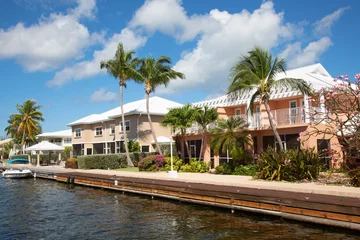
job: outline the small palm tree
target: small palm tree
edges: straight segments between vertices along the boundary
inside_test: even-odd
[[[157,86],[162,85],[167,86],[170,80],[179,78],[184,80],[185,75],[181,73],[171,69],[170,65],[172,60],[166,56],[161,56],[156,60],[151,57],[140,60],[141,65],[137,77],[137,81],[143,83],[145,91],[146,99],[146,108],[149,122],[151,130],[157,150],[161,155],[162,153],[157,140],[156,134],[154,130],[150,114],[149,105],[149,95],[154,92]]]
[[[255,49],[249,52],[247,56],[243,56],[236,65],[232,68],[231,73],[233,80],[232,84],[229,87],[229,93],[234,92],[243,93],[246,91],[254,91],[251,98],[248,111],[253,113],[255,101],[260,100],[260,104],[264,103],[269,120],[270,126],[279,144],[281,152],[284,150],[281,139],[278,133],[269,107],[270,95],[271,90],[278,87],[289,87],[295,90],[299,90],[304,95],[312,95],[312,90],[309,84],[305,81],[301,79],[287,78],[276,80],[276,76],[281,73],[286,74],[285,69],[285,61],[276,57],[273,59],[272,55],[265,50],[257,47]]]
[[[21,138],[21,151],[24,152],[24,148],[25,142],[35,138],[36,135],[40,134],[42,130],[41,126],[41,122],[44,121],[43,114],[38,110],[42,107],[35,102],[36,101],[30,100],[26,100],[23,105],[17,103],[16,107],[19,113],[14,114],[10,115],[8,122],[9,124],[5,129],[8,135],[13,138]]]
[[[128,146],[127,141],[127,137],[125,124],[125,120],[123,106],[123,87],[126,87],[126,82],[130,79],[136,79],[137,73],[136,69],[138,65],[138,60],[133,58],[134,51],[125,51],[122,43],[120,43],[115,54],[114,58],[110,60],[100,62],[100,69],[106,69],[109,75],[112,75],[116,80],[117,78],[119,82],[120,94],[120,103],[122,118],[122,124],[124,143],[127,159],[127,163],[130,167],[134,166],[130,158]]]
[[[217,108],[210,108],[207,106],[206,105],[203,109],[199,107],[195,113],[195,121],[201,126],[202,130],[201,148],[200,149],[199,160],[202,159],[202,155],[204,150],[204,142],[206,141],[207,133],[208,132],[207,129],[208,125],[216,121],[218,117],[218,113],[216,109]]]
[[[187,128],[191,127],[195,117],[196,109],[191,106],[190,104],[187,104],[183,106],[184,107],[170,109],[170,111],[164,116],[164,120],[161,123],[161,125],[167,127],[167,126],[171,126],[173,130],[178,130],[180,131],[180,135],[184,141],[185,143],[186,149],[190,159],[190,148],[187,140],[186,133]],[[183,155],[181,156],[184,161],[185,161],[185,156]]]
[[[250,140],[248,137],[249,133],[245,130],[247,126],[246,122],[242,118],[238,117],[235,118],[231,117],[227,119],[222,119],[218,121],[217,127],[210,132],[214,134],[211,140],[211,146],[215,153],[226,153],[228,150],[230,155],[233,159],[242,159],[244,151],[243,146],[244,143],[248,145],[250,144]]]

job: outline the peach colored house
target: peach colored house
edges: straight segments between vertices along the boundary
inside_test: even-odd
[[[304,148],[315,148],[316,150],[331,149],[340,150],[338,140],[325,135],[318,136],[314,136],[302,143],[298,141],[299,134],[308,130],[311,128],[310,123],[313,121],[321,121],[321,119],[313,119],[309,114],[315,107],[318,112],[326,113],[327,111],[324,106],[312,106],[312,102],[308,100],[308,96],[304,96],[298,91],[284,87],[278,89],[274,89],[271,94],[270,108],[279,133],[283,141],[282,143],[285,149]],[[231,116],[238,116],[242,118],[247,122],[253,144],[245,147],[249,149],[252,154],[258,154],[269,146],[275,147],[277,143],[269,124],[268,116],[264,107],[258,103],[255,104],[254,114],[252,116],[247,110],[250,102],[251,92],[238,95],[226,95],[210,100],[194,103],[191,105],[199,107],[207,106],[216,108],[219,114],[219,118],[227,118]],[[316,64],[287,71],[285,76],[291,78],[303,79],[312,85],[313,88],[317,91],[324,87],[329,87],[334,84],[333,79],[321,64]],[[198,157],[201,145],[201,129],[195,123],[188,131],[188,138],[192,157]],[[212,152],[210,146],[210,137],[207,137],[204,155],[204,161],[212,161],[212,168],[230,159],[227,153],[221,153],[217,155]],[[183,145],[182,149],[187,157],[188,155]],[[278,79],[284,78],[284,75],[278,75]],[[332,161],[328,164],[334,164]]]
[[[74,155],[80,155],[103,154],[124,152],[123,143],[124,141],[121,120],[121,109],[118,107],[100,114],[93,114],[80,119],[68,124],[72,129],[72,142]],[[146,111],[146,104],[145,99],[124,104],[124,109],[126,130],[128,139],[139,142],[142,152],[151,152],[155,151],[153,144],[154,140],[151,131]],[[157,138],[160,139],[165,139],[170,137],[171,132],[170,128],[160,126],[160,123],[169,109],[183,106],[181,104],[165,99],[158,97],[151,97],[149,101],[151,117]]]

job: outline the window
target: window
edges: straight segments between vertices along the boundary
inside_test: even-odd
[[[79,128],[77,129],[75,129],[75,137],[81,137],[81,129]]]
[[[114,135],[115,133],[115,126],[116,125],[112,124],[110,126],[110,135]]]
[[[130,121],[128,120],[125,121],[125,126],[126,132],[130,131]],[[120,126],[120,132],[123,132],[123,126],[121,120],[119,124]]]
[[[144,152],[150,152],[150,147],[148,146],[142,146],[141,151]]]
[[[116,144],[116,153],[121,153],[125,152],[125,148],[124,143],[123,141],[117,141]]]
[[[95,136],[102,136],[102,127],[96,127],[95,130]]]
[[[236,109],[235,110],[235,116],[240,116],[241,114],[241,110],[242,109],[238,108]]]
[[[68,144],[72,143],[72,139],[70,138],[64,138],[64,144]]]

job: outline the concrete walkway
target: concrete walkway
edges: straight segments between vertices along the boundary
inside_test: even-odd
[[[308,193],[312,193],[328,195],[341,196],[354,197],[359,199],[359,206],[360,204],[360,188],[341,186],[320,185],[313,182],[305,183],[278,182],[274,181],[255,180],[248,176],[218,175],[207,173],[178,173],[178,178],[174,179],[168,178],[168,174],[165,172],[126,172],[114,170],[90,170],[68,169],[58,166],[45,166],[37,167],[20,164],[10,166],[16,168],[27,168],[33,171],[40,171],[57,173],[70,172],[76,172],[96,174],[101,174],[113,176],[136,177],[141,178],[156,179],[194,183],[204,183],[227,186],[235,186],[259,189],[260,192],[263,189],[287,191]]]

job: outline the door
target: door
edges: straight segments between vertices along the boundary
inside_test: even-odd
[[[290,101],[290,107],[289,112],[290,110],[289,115],[290,115],[289,118],[290,124],[293,124],[297,122],[296,119],[298,114],[297,113],[297,102],[295,101]]]
[[[254,117],[255,119],[255,127],[257,128],[261,126],[261,122],[260,122],[261,120],[260,119],[261,115],[260,110],[260,106],[256,106],[256,112]]]
[[[191,155],[190,153],[191,158],[196,158],[196,145],[190,145],[190,149]]]

